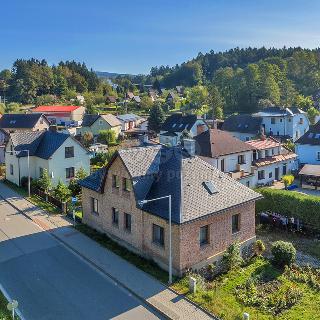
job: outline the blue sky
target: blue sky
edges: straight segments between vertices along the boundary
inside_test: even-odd
[[[124,73],[147,73],[153,65],[174,65],[195,57],[199,52],[218,51],[235,47],[260,46],[298,46],[313,48],[320,46],[320,21],[319,17],[320,1],[316,0],[186,0],[112,0],[3,0],[0,9],[0,69],[10,67],[16,58],[45,58],[51,65],[61,60],[72,59],[83,62],[95,70]]]

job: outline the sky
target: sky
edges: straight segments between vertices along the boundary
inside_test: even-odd
[[[149,72],[151,67],[162,65],[172,66],[191,59],[200,52],[205,53],[211,50],[222,51],[235,47],[262,46],[270,47],[297,46],[311,48],[320,47],[320,0],[314,0],[160,0],[2,0],[0,8],[0,69],[11,68],[13,62],[18,58],[31,58],[46,59],[49,64],[56,64],[62,60],[74,60],[86,63],[89,68],[99,71],[136,74]]]

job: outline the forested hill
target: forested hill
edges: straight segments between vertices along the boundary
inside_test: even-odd
[[[232,49],[228,51],[216,53],[212,51],[206,54],[199,53],[195,59],[173,67],[163,66],[152,68],[147,80],[153,82],[157,79],[162,87],[171,88],[177,85],[182,85],[190,87],[201,84],[206,85],[212,84],[216,86],[225,101],[225,109],[230,112],[235,111],[246,112],[257,108],[259,101],[265,101],[275,104],[288,105],[293,104],[298,94],[309,97],[320,89],[320,61],[319,48],[313,50],[298,48],[267,49],[261,48]]]

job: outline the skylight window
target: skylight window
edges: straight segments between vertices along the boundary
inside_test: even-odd
[[[216,187],[214,185],[212,181],[207,181],[203,182],[203,184],[205,188],[208,192],[211,195],[217,193],[218,193],[218,191]]]

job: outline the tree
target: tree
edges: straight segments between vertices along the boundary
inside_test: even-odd
[[[225,102],[220,93],[216,85],[211,85],[208,90],[208,103],[209,107],[213,112],[213,114],[214,118],[221,119],[223,119],[223,110],[225,103]]]
[[[88,147],[91,143],[93,140],[93,133],[90,131],[85,131],[83,135],[83,142],[86,147]]]
[[[286,265],[290,265],[295,261],[296,257],[296,250],[292,243],[283,241],[277,241],[275,242],[274,242],[271,248],[271,252],[273,256],[272,262],[277,266],[282,267]]]
[[[257,240],[254,244],[254,248],[253,248],[255,255],[260,256],[262,255],[265,250],[266,249],[264,244],[263,241],[259,239],[260,240]]]
[[[81,192],[81,187],[78,182],[88,176],[87,172],[81,167],[80,169],[76,171],[75,176],[70,182],[68,187],[72,194],[72,196],[78,196]]]
[[[70,197],[71,196],[71,192],[65,184],[60,180],[59,181],[57,185],[53,190],[53,193],[55,197],[56,198],[62,202],[66,202]]]
[[[316,117],[320,115],[320,111],[314,107],[310,107],[307,112],[307,115],[311,124],[314,125],[316,121]]]
[[[52,186],[51,178],[50,177],[47,169],[43,169],[43,172],[41,176],[38,180],[38,186],[44,190],[47,194],[49,192]]]
[[[152,99],[148,96],[143,96],[141,99],[140,105],[142,109],[147,110],[148,110],[152,107],[153,103]]]
[[[108,130],[103,130],[99,131],[99,141],[103,142],[101,143],[106,143],[108,145],[114,145],[116,142],[116,133],[115,131],[111,129],[106,129]]]
[[[148,126],[149,130],[153,131],[157,133],[159,132],[162,125],[165,119],[165,114],[162,108],[160,103],[157,103],[151,108],[150,113],[148,120]]]
[[[294,102],[295,106],[296,106],[301,109],[307,111],[314,106],[314,103],[311,97],[309,96],[306,97],[300,94],[295,97]]]
[[[202,106],[206,104],[208,99],[208,92],[207,87],[198,85],[199,86],[195,86],[186,90],[187,94],[187,100],[188,100],[191,107],[195,109],[199,109],[203,107]]]
[[[281,180],[282,180],[285,186],[285,189],[287,189],[287,187],[291,185],[294,181],[294,176],[292,175],[286,175],[282,176]]]
[[[222,260],[222,265],[225,271],[233,270],[234,269],[240,267],[243,262],[240,251],[240,244],[235,242],[229,246],[223,255]]]

